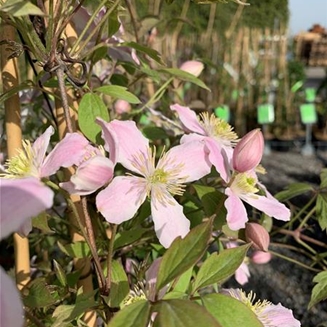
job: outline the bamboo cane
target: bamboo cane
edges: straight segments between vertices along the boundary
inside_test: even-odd
[[[18,154],[16,150],[21,149],[22,145],[21,115],[19,97],[17,93],[4,102],[5,110],[5,124],[7,140],[8,159]],[[15,273],[17,286],[20,290],[30,281],[30,264],[29,257],[30,259],[28,238],[22,237],[15,233],[13,236],[14,240],[15,262]],[[19,85],[19,74],[18,70],[17,59],[7,59],[11,52],[6,50],[6,45],[1,46],[1,70],[3,86],[3,93]],[[11,26],[2,24],[1,29],[1,33],[0,40],[15,40],[15,29]]]

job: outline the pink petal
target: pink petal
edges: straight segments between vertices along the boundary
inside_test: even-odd
[[[268,319],[269,323],[269,327],[300,327],[301,325],[300,321],[294,318],[292,311],[292,310],[286,308],[279,303],[278,305],[269,305],[264,308],[257,317],[260,319],[262,315],[262,321],[263,323],[267,321]]]
[[[0,239],[6,237],[11,233],[18,230],[25,222],[28,219],[51,207],[53,203],[54,192],[37,179],[33,177],[29,178],[19,179],[0,179],[0,194],[1,214],[0,218],[1,222],[0,235]]]
[[[69,167],[73,165],[78,165],[81,161],[85,155],[87,147],[89,143],[85,137],[77,133],[67,133],[63,140],[61,140],[49,154],[46,158],[44,162],[43,166],[41,170],[41,177],[47,177],[57,172],[60,167]]]
[[[204,129],[200,123],[194,111],[192,111],[189,107],[185,107],[178,104],[170,105],[170,109],[177,112],[179,117],[183,125],[188,131],[197,133],[203,135],[207,135],[206,131]]]
[[[255,208],[263,212],[269,216],[273,217],[279,220],[286,221],[290,220],[290,210],[283,204],[274,198],[268,198],[264,196],[254,195],[242,195],[241,198],[246,202]]]
[[[117,161],[121,163],[124,167],[134,172],[141,173],[132,163],[134,162],[136,157],[141,156],[148,158],[149,145],[149,141],[143,136],[136,126],[135,122],[131,121],[122,121],[114,120],[109,123],[105,123],[106,132],[111,134],[116,135],[118,144],[115,145],[118,146],[118,156]]]
[[[146,195],[145,180],[134,176],[119,176],[114,178],[107,188],[99,193],[96,198],[96,205],[98,209],[108,222],[112,223],[119,224],[132,218],[135,214],[140,206],[146,200]]]
[[[65,183],[61,183],[60,186],[67,191],[72,194],[86,195],[94,192],[106,184],[112,179],[113,175],[113,171],[114,167],[112,162],[108,158],[101,156],[95,156],[84,162],[79,166],[75,174],[71,178],[70,182]]]
[[[247,264],[243,262],[235,272],[235,278],[237,282],[241,285],[243,285],[247,283],[249,279],[250,275],[250,272]]]
[[[231,230],[238,230],[245,227],[245,224],[248,220],[248,218],[246,210],[242,202],[239,198],[239,197],[234,194],[230,188],[226,188],[224,193],[228,196],[225,201],[224,205],[227,210],[227,216],[226,218],[228,226]]]
[[[105,144],[104,148],[109,152],[110,158],[114,164],[114,166],[117,162],[118,158],[118,143],[117,136],[112,129],[110,129],[109,124],[102,119],[101,118],[97,118],[95,123],[98,123],[102,129],[102,137],[105,142]]]
[[[271,255],[269,252],[258,251],[254,251],[251,257],[251,261],[256,264],[263,264],[268,263],[271,259],[272,256]]]
[[[190,142],[179,145],[172,148],[167,152],[167,156],[164,161],[164,162],[160,160],[158,163],[158,169],[162,163],[164,169],[167,170],[172,169],[178,165],[182,165],[182,168],[180,172],[179,177],[186,177],[185,182],[189,182],[197,180],[210,173],[211,169],[211,165],[209,161],[208,156],[207,150],[204,142],[198,141],[193,141],[195,142]]]
[[[166,199],[165,204],[160,201],[157,201],[158,196],[153,188],[151,196],[151,211],[155,229],[157,237],[162,245],[167,248],[169,247],[176,237],[181,236],[182,238],[186,236],[190,229],[190,222],[185,216],[183,212],[183,207],[177,203],[175,199],[171,195],[167,193],[165,196]]]
[[[36,139],[32,146],[34,154],[34,159],[33,163],[39,172],[41,171],[41,167],[42,167],[47,149],[49,145],[51,135],[55,134],[54,133],[54,128],[50,125],[46,130],[41,136]]]
[[[22,327],[23,327],[24,323],[23,314],[23,307],[22,302],[20,298],[20,295],[14,282],[6,273],[0,266],[0,326]]]
[[[230,169],[228,157],[230,154],[227,153],[225,149],[221,147],[219,143],[212,139],[208,137],[205,141],[209,151],[209,159],[210,161],[214,166],[222,179],[227,183],[230,177],[229,174]]]

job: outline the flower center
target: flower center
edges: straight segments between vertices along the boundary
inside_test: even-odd
[[[28,176],[36,176],[37,178],[37,173],[34,168],[33,162],[34,158],[34,152],[31,143],[27,140],[22,141],[22,149],[18,149],[18,154],[10,159],[7,160],[6,163],[7,168],[5,173],[0,175],[1,177],[8,178],[22,178]]]
[[[220,142],[227,146],[232,146],[236,145],[238,139],[237,134],[233,131],[233,127],[227,123],[227,122],[222,119],[218,118],[213,114],[212,113],[209,117],[209,112],[204,112],[200,114],[200,118],[203,120],[200,123],[206,131],[208,135],[216,139]]]
[[[236,173],[234,177],[231,187],[234,191],[240,194],[253,194],[258,193],[259,189],[255,187],[257,183],[257,180],[253,177],[249,175],[246,173]]]

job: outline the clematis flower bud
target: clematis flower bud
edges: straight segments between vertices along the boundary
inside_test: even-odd
[[[191,60],[193,61],[187,61],[182,64],[179,68],[179,69],[187,72],[197,77],[199,76],[204,68],[204,66],[202,62]]]
[[[125,100],[119,99],[115,102],[114,107],[114,109],[117,114],[121,114],[130,112],[131,110],[131,105]]]
[[[247,242],[252,242],[252,245],[254,249],[267,252],[270,241],[270,237],[268,233],[264,227],[259,224],[255,223],[247,223],[245,229],[245,237]]]
[[[249,171],[257,167],[260,162],[261,161],[264,149],[264,139],[262,133],[259,129],[255,129],[248,133],[239,141],[234,150],[233,157],[233,169],[239,172],[244,172]]]
[[[271,259],[271,254],[268,252],[258,251],[254,251],[254,252],[251,258],[251,261],[256,264],[264,264],[268,263]]]

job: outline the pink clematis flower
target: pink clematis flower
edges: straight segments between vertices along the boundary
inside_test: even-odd
[[[242,302],[255,313],[258,319],[264,327],[301,327],[301,323],[293,316],[292,310],[286,308],[280,304],[275,305],[270,302],[266,300],[260,301],[260,300],[254,303],[256,295],[251,292],[246,296],[246,293],[239,289],[225,289],[222,293],[230,296]]]
[[[197,77],[200,75],[204,68],[204,66],[202,62],[194,60],[190,60],[183,63],[182,64],[179,68],[179,69],[187,72]]]
[[[185,183],[197,180],[210,172],[210,168],[204,143],[199,141],[193,144],[187,143],[175,147],[162,154],[155,165],[156,151],[150,149],[148,141],[137,128],[135,123],[131,121],[120,121],[114,120],[108,124],[100,119],[97,120],[103,130],[103,136],[110,153],[112,145],[118,148],[117,162],[121,163],[126,168],[137,175],[116,176],[107,187],[97,195],[96,204],[98,209],[108,222],[119,224],[132,218],[148,196],[151,202],[151,211],[157,236],[162,246],[169,247],[173,240],[179,236],[184,237],[189,231],[190,223],[183,213],[183,207],[174,199],[174,195],[183,195]]]
[[[19,178],[32,176],[41,179],[41,178],[50,176],[57,172],[60,167],[69,167],[80,162],[85,153],[85,148],[89,143],[85,138],[77,133],[67,133],[64,139],[59,142],[50,153],[46,157],[46,152],[49,145],[51,135],[55,132],[51,125],[32,145],[29,141],[23,141],[23,149],[19,151],[18,155],[12,158],[8,162],[8,167],[3,177],[8,178]]]
[[[254,171],[239,173],[235,173],[225,190],[227,197],[224,204],[227,210],[227,216],[226,218],[229,228],[233,230],[238,230],[245,227],[245,224],[248,220],[247,212],[242,200],[261,211],[270,216],[283,221],[288,221],[290,218],[290,210],[283,204],[271,196],[258,195],[259,189],[255,186],[258,184],[257,177]]]
[[[233,152],[233,148],[237,142],[237,136],[232,127],[225,121],[216,117],[212,114],[211,116],[206,112],[200,114],[200,117],[197,117],[194,111],[187,107],[182,106],[178,104],[175,104],[169,107],[174,111],[176,111],[186,131],[192,132],[192,134],[184,135],[181,140],[181,143],[191,142],[196,139],[204,140],[209,151],[209,161],[213,164],[223,180],[227,182],[230,177],[230,170]]]
[[[54,194],[52,190],[46,186],[35,177],[24,178],[11,180],[9,179],[0,179],[0,221],[1,225],[0,232],[0,239],[3,239],[13,232],[17,231],[27,220],[52,206]],[[18,327],[23,326],[24,322],[23,315],[23,307],[19,293],[12,279],[8,276],[4,270],[0,267],[0,326],[14,326]]]

